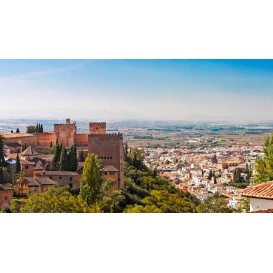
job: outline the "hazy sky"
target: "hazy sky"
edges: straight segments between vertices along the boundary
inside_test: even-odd
[[[177,120],[219,120],[246,121],[273,120],[273,60],[0,60],[0,118],[62,118],[69,117],[74,120],[79,119],[97,120],[101,119],[154,119]]]

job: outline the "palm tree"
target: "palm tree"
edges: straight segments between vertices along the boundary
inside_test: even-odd
[[[25,173],[21,171],[20,170],[19,174],[17,174],[18,179],[15,179],[15,183],[16,183],[14,186],[15,191],[19,194],[25,194],[26,192],[25,193],[26,186],[26,182]]]

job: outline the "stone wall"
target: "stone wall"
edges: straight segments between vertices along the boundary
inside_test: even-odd
[[[50,147],[50,143],[51,141],[53,146],[55,143],[55,134],[53,133],[38,133],[37,136],[37,146],[40,147]]]
[[[15,134],[3,134],[3,142],[6,143],[18,143],[22,145],[23,147],[26,143],[27,146],[31,146],[35,147],[37,142],[37,137],[36,135],[28,134],[17,134],[13,133]],[[5,135],[8,135],[6,138]],[[13,135],[15,136],[12,136]]]
[[[77,146],[78,147],[87,147],[88,145],[88,134],[76,134],[75,137],[75,143]]]

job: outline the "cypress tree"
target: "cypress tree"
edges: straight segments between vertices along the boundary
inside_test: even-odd
[[[15,173],[18,174],[21,170],[21,166],[19,158],[19,156],[17,153],[16,160],[15,169]]]
[[[35,132],[38,133],[38,122],[36,125]]]
[[[125,148],[125,160],[127,160],[128,154],[128,145],[126,141]]]
[[[84,162],[84,158],[83,151],[80,151],[79,156],[78,162],[79,161],[80,162]]]
[[[0,184],[4,183],[4,172],[3,167],[0,167]]]
[[[16,130],[16,133],[20,133],[20,131],[18,127]]]
[[[69,157],[69,170],[74,172],[77,171],[78,162],[77,153],[77,149],[75,144],[73,145],[72,145],[70,150]]]
[[[78,163],[77,148],[76,144],[75,143],[73,149],[74,149],[73,153],[74,159],[73,165],[74,163],[73,167],[73,170],[76,172],[77,171]]]
[[[68,152],[68,170],[71,171],[72,171],[72,154],[71,150],[69,151]]]
[[[62,147],[61,153],[60,155],[59,166],[58,170],[61,171],[67,171],[69,170],[68,159],[68,155],[67,150],[63,145]]]
[[[43,133],[43,125],[41,123],[41,131],[39,132]]]
[[[154,179],[157,175],[157,168],[155,166],[153,173],[153,177]]]
[[[4,145],[1,134],[0,136],[0,166],[3,166],[5,163],[5,157],[6,155],[4,151]]]
[[[61,146],[57,143],[55,147],[54,158],[53,156],[52,165],[52,169],[53,171],[57,171],[59,167],[60,155],[61,154],[62,144]]]

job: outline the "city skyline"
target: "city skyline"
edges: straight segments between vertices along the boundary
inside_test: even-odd
[[[0,60],[0,89],[2,105],[0,111],[0,118],[64,118],[68,116],[78,119],[84,119],[91,117],[95,119],[137,119],[160,120],[202,121],[213,121],[217,120],[230,121],[266,121],[273,120],[273,111],[270,107],[273,100],[273,60],[267,60]]]

